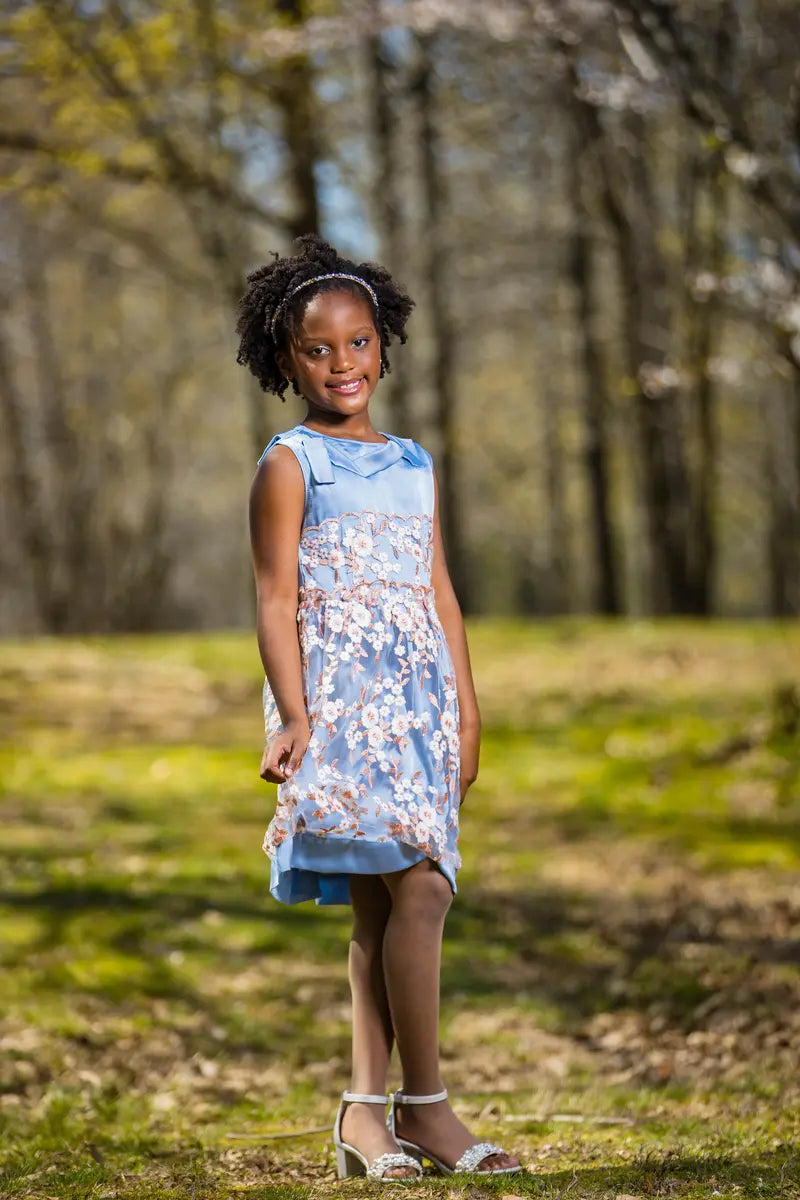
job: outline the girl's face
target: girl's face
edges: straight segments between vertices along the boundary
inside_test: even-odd
[[[295,380],[310,409],[352,417],[364,412],[380,378],[381,358],[379,337],[375,326],[372,308],[367,297],[363,299],[345,291],[321,293],[309,302],[301,325],[292,337],[288,351],[279,357],[279,364],[287,377]]]

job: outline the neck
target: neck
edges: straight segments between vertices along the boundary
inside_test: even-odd
[[[349,416],[343,414],[314,412],[308,411],[305,416],[302,423],[312,430],[321,433],[344,438],[367,441],[381,441],[380,434],[373,428],[366,413]]]

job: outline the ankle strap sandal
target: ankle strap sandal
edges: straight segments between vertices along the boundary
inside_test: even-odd
[[[390,1100],[390,1096],[356,1093],[344,1090],[338,1109],[333,1131],[333,1139],[336,1150],[338,1178],[342,1179],[353,1176],[364,1175],[368,1178],[385,1183],[402,1183],[411,1178],[407,1171],[413,1172],[413,1178],[422,1177],[422,1167],[418,1160],[406,1152],[384,1153],[371,1162],[355,1147],[343,1141],[341,1135],[341,1124],[346,1104],[354,1103],[377,1104],[385,1105]],[[407,1174],[401,1177],[386,1174],[395,1168],[406,1168]]]
[[[438,1093],[421,1096],[411,1095],[399,1090],[392,1095],[390,1109],[387,1119],[387,1125],[393,1137],[402,1148],[421,1163],[423,1159],[430,1161],[441,1174],[449,1175],[465,1173],[489,1176],[517,1173],[521,1170],[521,1165],[491,1169],[479,1169],[484,1160],[498,1154],[508,1154],[503,1148],[493,1143],[483,1142],[477,1143],[466,1150],[453,1165],[447,1164],[429,1150],[396,1134],[396,1108],[400,1105],[424,1105],[438,1103],[448,1098],[448,1093],[446,1089]]]

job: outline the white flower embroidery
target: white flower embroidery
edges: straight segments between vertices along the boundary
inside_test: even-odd
[[[292,783],[279,785],[277,811],[264,842],[269,854],[298,832],[375,844],[399,840],[418,847],[453,874],[459,864],[456,843],[458,819],[458,710],[454,674],[430,585],[433,543],[431,518],[371,512],[347,512],[302,530],[299,558],[301,595],[297,616],[306,705],[318,715],[304,760]],[[265,690],[265,727],[277,732],[280,722],[272,695]],[[411,731],[421,730],[418,743],[409,744]],[[414,753],[417,744],[424,750],[419,759]]]
[[[354,621],[362,628],[367,628],[371,623],[371,615],[366,606],[360,603],[355,603],[352,607],[351,614]]]
[[[445,735],[449,735],[456,731],[457,725],[454,715],[448,711],[444,711],[441,716],[441,730]]]
[[[398,628],[403,632],[408,632],[414,628],[414,621],[412,616],[407,610],[398,610],[395,615],[395,622]]]
[[[362,724],[368,728],[375,726],[379,723],[380,717],[378,709],[374,704],[368,704],[364,708],[361,716]]]
[[[409,728],[409,719],[407,713],[397,713],[393,718],[391,724],[391,732],[398,736],[402,736],[406,734]]]

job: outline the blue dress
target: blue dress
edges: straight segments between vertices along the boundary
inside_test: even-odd
[[[359,442],[319,433],[300,424],[272,438],[264,453],[277,443],[287,446],[297,458],[305,481],[305,505],[298,559],[298,628],[304,695],[312,735],[302,763],[291,780],[278,785],[277,809],[265,836],[264,849],[271,859],[271,893],[287,905],[314,898],[321,905],[349,903],[349,875],[389,873],[429,857],[455,889],[460,791],[459,717],[455,672],[430,583],[433,547],[434,482],[431,455],[414,441],[383,433],[386,443]],[[282,726],[268,679],[263,687],[266,738],[270,739]]]

